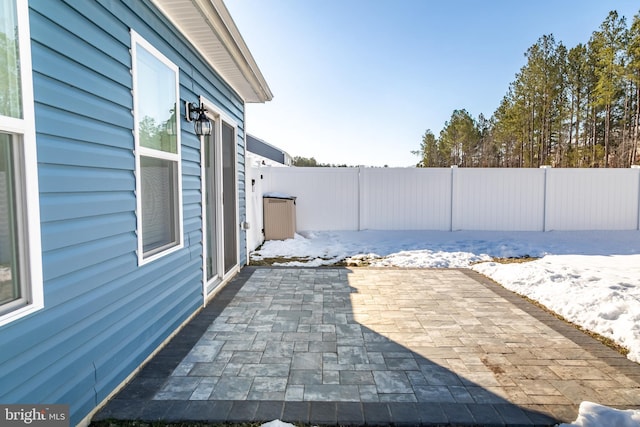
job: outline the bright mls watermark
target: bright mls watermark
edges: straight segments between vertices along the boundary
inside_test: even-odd
[[[56,404],[48,405],[42,404],[32,405],[24,404],[0,405],[0,427],[24,426],[45,427],[69,427],[69,405],[62,405]]]

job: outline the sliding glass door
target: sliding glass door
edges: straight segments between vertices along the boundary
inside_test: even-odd
[[[217,278],[218,274],[218,244],[217,231],[218,227],[217,220],[217,207],[219,203],[216,202],[218,190],[216,172],[216,137],[215,132],[210,136],[205,138],[204,149],[205,177],[204,175],[205,185],[205,201],[204,205],[205,237],[204,241],[205,247],[205,270],[207,286],[208,286],[207,292],[212,291],[209,287]]]
[[[222,122],[223,180],[223,211],[224,233],[224,270],[225,274],[230,272],[237,264],[237,247],[238,222],[237,217],[236,156],[235,129],[226,123]]]
[[[213,126],[212,135],[204,137],[202,143],[203,181],[204,261],[203,265],[205,286],[205,296],[211,293],[218,285],[238,268],[238,233],[239,224],[237,202],[237,143],[236,128],[219,116],[214,115],[212,120]]]

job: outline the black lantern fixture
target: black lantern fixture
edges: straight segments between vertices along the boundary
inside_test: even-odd
[[[207,135],[211,135],[212,131],[212,126],[211,121],[207,118],[206,113],[207,111],[201,102],[198,106],[193,103],[185,101],[185,118],[187,122],[194,121],[194,127],[195,133],[199,136]]]

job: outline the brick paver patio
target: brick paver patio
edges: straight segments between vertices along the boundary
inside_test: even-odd
[[[112,418],[175,421],[267,421],[275,419],[316,424],[366,425],[547,425],[575,419],[580,401],[587,400],[614,407],[640,408],[640,366],[470,270],[306,268],[246,268],[226,288],[97,415],[94,420]]]

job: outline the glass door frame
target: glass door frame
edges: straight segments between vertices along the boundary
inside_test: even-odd
[[[237,146],[238,128],[237,122],[229,117],[206,98],[200,96],[200,101],[207,110],[207,115],[212,122],[212,136],[200,136],[201,186],[202,253],[202,291],[204,304],[233,276],[240,270],[239,262],[240,258],[240,234],[238,183],[238,159],[237,148],[233,152],[233,160],[235,171],[233,187],[235,192],[234,221],[238,228],[235,234],[235,264],[225,273],[225,261],[224,244],[226,236],[224,231],[223,180],[222,135],[223,122],[233,128],[233,134],[234,146]],[[211,234],[208,229],[207,224],[208,206],[206,198],[208,187],[206,170],[205,147],[206,143],[213,143],[214,155],[214,162],[213,169],[215,176],[215,189],[211,194],[215,195],[215,201],[211,208],[215,209],[215,238],[216,258],[211,261],[216,263],[216,272],[210,280],[207,276],[208,240]]]

